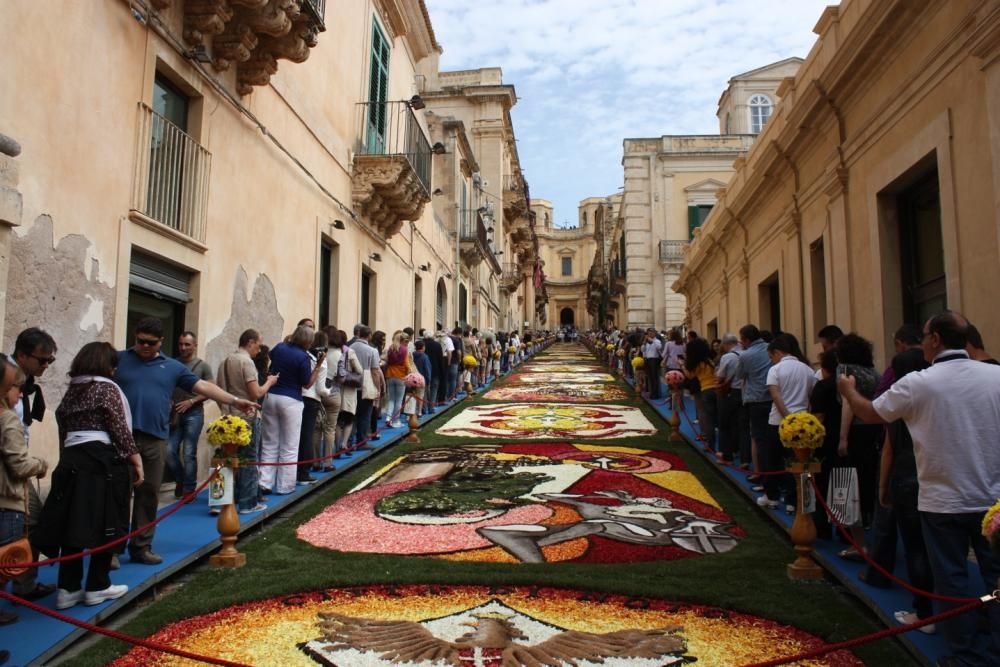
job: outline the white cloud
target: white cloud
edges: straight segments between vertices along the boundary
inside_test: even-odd
[[[440,64],[443,70],[501,66],[505,83],[514,84],[520,100],[512,112],[521,160],[533,195],[554,201],[557,220],[576,220],[576,203],[586,197],[613,194],[621,183],[621,148],[624,137],[653,137],[665,134],[717,133],[716,105],[729,77],[790,56],[805,57],[816,38],[811,31],[828,0],[518,0],[479,3],[466,0],[427,0],[432,23],[444,51]]]

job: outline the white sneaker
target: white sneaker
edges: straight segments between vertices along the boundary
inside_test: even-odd
[[[269,507],[263,503],[259,503],[252,508],[248,509],[239,510],[239,514],[245,515],[263,511]]]
[[[776,509],[779,505],[778,501],[771,500],[770,501],[766,495],[762,495],[757,498],[756,502],[759,507],[769,509]]]
[[[55,607],[58,610],[68,609],[76,605],[82,601],[84,596],[84,592],[82,589],[72,592],[60,588],[57,593],[57,597]]]
[[[791,504],[786,504],[785,509],[786,513],[791,514],[795,514],[796,510],[796,506]]]
[[[906,625],[920,621],[915,612],[909,611],[901,610],[894,613],[894,617],[899,624]],[[936,634],[936,627],[933,623],[918,628],[916,629],[925,634]]]
[[[87,591],[84,595],[84,604],[91,606],[103,603],[103,602],[116,599],[128,592],[128,585],[112,585],[107,588],[99,591]]]

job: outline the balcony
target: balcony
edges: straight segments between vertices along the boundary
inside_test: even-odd
[[[485,258],[489,262],[492,272],[499,275],[503,272],[492,246],[489,237],[489,233],[480,210],[472,210],[463,214],[460,226],[460,253],[463,260],[471,267],[478,266]]]
[[[689,241],[677,240],[661,240],[659,247],[659,260],[662,264],[675,265],[683,265],[685,261],[686,250],[689,245]]]
[[[387,239],[398,232],[404,221],[419,219],[430,198],[432,152],[428,141],[413,111],[406,101],[359,104],[359,126],[363,129],[355,150],[352,181],[352,199],[357,210]]]
[[[211,154],[189,135],[144,104],[140,103],[132,209],[146,219],[160,224],[203,245],[206,237],[206,219],[211,161]]]
[[[236,65],[237,92],[242,95],[250,94],[255,86],[268,85],[271,76],[277,72],[277,61],[283,59],[298,63],[304,62],[317,42],[317,33],[325,31],[325,0],[242,0],[235,2],[227,0],[151,0],[156,9],[164,10],[175,4],[183,5],[183,35],[196,57],[207,56],[217,71],[225,71]]]
[[[513,221],[527,214],[528,210],[528,203],[523,178],[520,173],[508,174],[504,179],[503,200],[503,204],[505,219]]]
[[[505,263],[503,266],[500,281],[500,288],[508,292],[514,292],[522,281],[524,276],[520,265],[516,263]]]

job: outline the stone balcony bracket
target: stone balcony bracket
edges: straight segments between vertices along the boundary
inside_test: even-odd
[[[422,215],[425,205],[430,202],[430,197],[419,176],[405,155],[355,155],[352,182],[352,198],[354,206],[363,219],[367,220],[386,240],[399,231],[405,221],[418,220]]]
[[[318,33],[324,31],[325,0],[153,0],[154,5],[161,10],[178,3],[183,4],[184,18],[183,34],[185,41],[194,48],[203,48],[209,55],[216,70],[225,71],[235,65],[237,72],[237,91],[242,95],[248,95],[254,87],[267,85],[271,76],[277,72],[277,61],[282,59],[300,63],[307,59],[312,48],[316,46]]]

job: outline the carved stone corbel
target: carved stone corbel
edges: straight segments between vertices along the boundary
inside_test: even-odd
[[[233,17],[234,13],[232,8],[227,0],[187,0],[184,7],[184,24],[183,35],[185,40],[192,44],[205,44],[208,38],[223,33],[226,25]]]

